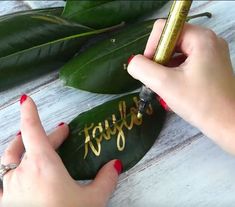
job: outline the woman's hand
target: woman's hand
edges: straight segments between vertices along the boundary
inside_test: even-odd
[[[121,171],[122,167],[121,162],[117,160],[111,161],[102,168],[97,175],[94,181],[87,185],[79,185],[69,175],[55,149],[60,146],[69,133],[68,125],[61,123],[53,133],[47,136],[40,121],[36,106],[31,98],[24,95],[21,99],[21,136],[19,133],[6,150],[1,160],[1,164],[6,165],[12,163],[20,164],[16,169],[10,171],[4,175],[3,182],[3,191],[0,196],[3,207],[71,207],[80,206],[82,207],[105,206],[117,183],[118,175]]]
[[[182,53],[173,58],[167,67],[158,64],[152,61],[153,56],[165,23],[165,20],[158,20],[155,24],[145,49],[144,56],[138,55],[133,58],[128,67],[129,73],[135,78],[139,80],[158,94],[167,104],[173,111],[192,124],[197,127],[208,136],[212,138],[222,147],[228,151],[235,154],[235,141],[234,137],[235,129],[234,125],[235,121],[235,83],[232,66],[230,59],[228,46],[225,40],[216,36],[214,32],[208,29],[188,24],[185,25],[177,46],[176,51]]]

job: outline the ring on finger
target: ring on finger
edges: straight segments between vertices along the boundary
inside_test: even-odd
[[[18,166],[18,164],[12,163],[5,165],[1,164],[0,167],[0,179],[3,180],[4,175],[8,173],[10,171],[17,168]]]

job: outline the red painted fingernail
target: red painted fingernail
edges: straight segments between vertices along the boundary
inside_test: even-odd
[[[136,55],[132,54],[128,59],[127,63],[128,61],[128,65],[134,57]]]
[[[120,160],[116,160],[114,163],[114,167],[116,170],[119,176],[121,174],[123,167],[122,162]]]
[[[160,105],[167,111],[170,111],[170,109],[164,100],[160,97],[159,100]]]
[[[62,126],[66,123],[62,122],[59,124],[58,123],[58,127]]]
[[[23,94],[20,99],[20,104],[24,104],[22,103],[27,99],[27,95],[25,94]]]
[[[21,136],[21,131],[19,131],[16,136]]]

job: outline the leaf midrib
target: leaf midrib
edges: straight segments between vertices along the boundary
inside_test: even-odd
[[[86,33],[72,35],[67,37],[61,38],[58,39],[53,41],[49,42],[34,46],[33,47],[22,50],[8,55],[0,58],[0,60],[3,59],[11,57],[17,55],[30,51],[35,49],[44,47],[49,45],[56,44],[56,43],[72,39],[75,39],[83,36],[95,34],[97,31],[97,34],[99,30],[93,30],[95,31],[84,32]]]

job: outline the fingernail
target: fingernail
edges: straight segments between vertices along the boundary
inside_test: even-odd
[[[118,174],[119,176],[121,174],[123,167],[122,162],[120,160],[116,160],[114,163],[114,167]]]
[[[58,124],[58,127],[62,126],[66,123],[62,122]]]
[[[22,105],[25,100],[27,99],[27,95],[25,94],[23,94],[20,99],[20,104]]]
[[[164,100],[160,97],[159,98],[159,102],[162,107],[167,111],[170,111],[170,109]]]
[[[128,64],[130,64],[131,60],[133,59],[135,55],[133,54],[128,58],[128,62],[127,60]]]
[[[21,131],[19,131],[16,136],[21,136]]]

